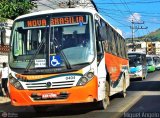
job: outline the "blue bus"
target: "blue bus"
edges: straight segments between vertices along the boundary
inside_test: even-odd
[[[128,53],[129,62],[129,66],[130,70],[129,68],[130,78],[141,78],[141,80],[145,79],[147,75],[147,66],[146,59],[146,55],[145,53],[137,52],[132,52]]]

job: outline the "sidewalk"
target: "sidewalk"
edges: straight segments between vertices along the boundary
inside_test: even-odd
[[[0,104],[10,102],[10,98],[6,97],[3,97],[2,91],[1,88],[1,82],[0,85]]]
[[[5,103],[10,102],[10,98],[6,97],[4,97],[0,96],[0,104],[3,103]]]

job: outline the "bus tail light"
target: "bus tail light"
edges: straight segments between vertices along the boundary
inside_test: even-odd
[[[87,73],[79,79],[78,84],[77,82],[77,86],[82,86],[86,84],[93,78],[94,74],[93,72],[89,72]]]
[[[16,88],[20,90],[24,89],[20,82],[10,74],[9,77],[9,82]]]

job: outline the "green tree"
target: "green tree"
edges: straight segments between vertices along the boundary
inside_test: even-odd
[[[37,7],[36,3],[32,2],[32,0],[0,0],[0,21],[3,21],[4,19],[5,18],[14,20],[15,18],[19,16],[30,12],[30,10],[31,10],[36,7]]]

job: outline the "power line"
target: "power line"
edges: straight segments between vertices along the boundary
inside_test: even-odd
[[[52,9],[56,9],[55,8],[43,3],[39,1],[38,2],[38,3],[47,7]]]
[[[99,7],[99,9],[102,9],[108,11],[112,11],[110,12],[115,11],[122,12],[125,13],[123,12],[129,13],[130,11],[126,10],[128,11],[124,10],[120,10],[114,9],[110,9]],[[160,13],[155,12],[151,12],[137,11],[131,11],[133,12],[144,14],[149,15],[150,14],[154,15],[152,14],[159,15],[160,15]]]
[[[128,26],[127,25],[120,22],[119,21],[121,20],[117,19],[119,20],[115,19],[118,17],[116,15],[116,18],[111,17],[110,15],[106,15],[106,12],[104,12],[104,10],[101,11],[104,13],[105,13],[105,17],[106,16],[107,16],[114,20],[120,24],[121,24],[126,27],[130,27]],[[122,12],[121,11],[121,9],[120,11],[119,8],[116,6],[114,6],[115,8],[119,10],[121,13],[124,17],[126,15]],[[113,0],[110,1],[115,2]],[[122,22],[124,22],[123,20]]]
[[[135,24],[135,21],[139,22],[136,17],[133,15],[132,11],[130,9],[128,6],[125,0],[123,0],[123,3],[122,0],[120,0],[124,7],[128,10],[132,17],[132,20],[131,23],[132,23],[131,29],[132,29],[132,43],[133,43],[133,46],[134,46],[134,42],[133,42],[133,39],[135,34],[135,30],[134,29],[135,29],[134,24]],[[138,27],[138,28],[136,28],[136,31],[138,31],[138,34],[139,32],[138,29],[142,29],[142,27],[141,28]],[[136,20],[134,21],[134,20]],[[133,48],[134,48],[134,47]]]
[[[148,4],[159,3],[160,1],[159,0],[157,1],[153,1],[139,2],[125,2],[128,4]],[[95,4],[116,4],[123,5],[123,3],[121,2],[115,2],[117,3],[109,2],[102,2],[98,3],[98,2]]]
[[[114,12],[101,8],[98,9],[106,11],[107,14],[113,15],[117,17],[117,16],[122,17],[126,17],[127,19],[127,16],[124,16],[128,14],[130,15],[129,11],[127,12],[128,13],[122,16],[121,13],[117,12]],[[140,14],[143,18],[144,15],[144,17],[148,17],[153,18],[153,17],[160,18],[160,15],[152,15]],[[138,11],[137,13],[139,13]],[[118,10],[117,9],[117,11],[118,11]]]
[[[118,23],[126,27],[130,27],[128,25],[121,23],[119,19],[114,18],[109,15],[107,15],[104,11],[101,12],[105,13],[104,15],[112,19]]]
[[[119,10],[122,15],[123,15],[125,14],[121,11],[119,9],[117,5],[114,5],[114,7],[115,7]],[[114,4],[113,0],[111,0],[113,2]]]
[[[135,20],[137,20],[133,15],[133,13],[132,13],[127,5],[128,4],[126,4],[121,1],[126,9],[128,10],[128,14],[129,13],[133,16]],[[114,18],[110,16],[105,14],[107,16],[119,23],[125,26],[127,25],[125,24],[124,24],[120,22],[118,21],[120,20],[117,20]],[[125,16],[123,12],[120,10],[119,9],[117,6],[113,6],[117,9],[118,9],[119,12],[124,16]],[[133,36],[133,31],[132,33],[132,38]],[[112,1],[114,4],[113,0]],[[102,9],[102,11],[103,11],[103,10]],[[116,17],[117,19],[117,16]]]

